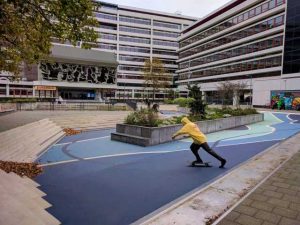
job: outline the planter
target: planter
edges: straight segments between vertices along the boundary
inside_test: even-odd
[[[172,141],[172,135],[180,129],[183,125],[173,125],[161,127],[146,127],[133,125],[121,124],[117,124],[116,128],[116,132],[111,134],[111,140],[119,141],[132,144],[143,146],[151,146],[160,144]],[[232,117],[214,120],[202,121],[196,123],[200,128],[203,133],[210,133],[226,129],[234,128],[240,126],[263,121],[265,116],[262,114],[255,114],[251,115]]]

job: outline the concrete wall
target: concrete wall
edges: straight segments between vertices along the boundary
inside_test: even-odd
[[[154,128],[123,124],[117,124],[116,133],[111,133],[111,139],[114,140],[134,144],[142,146],[149,146],[156,145],[172,141],[172,135],[180,129],[183,125],[173,125],[162,127]],[[237,127],[248,124],[259,122],[264,120],[264,114],[254,114],[256,115],[251,115],[225,118],[214,120],[197,122],[197,124],[203,133],[210,133],[226,129]]]
[[[0,103],[0,113],[8,112],[13,111],[15,111],[17,108],[16,103]]]

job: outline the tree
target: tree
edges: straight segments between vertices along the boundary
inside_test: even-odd
[[[233,100],[235,106],[238,108],[240,107],[239,100],[240,95],[242,94],[247,85],[246,84],[242,82],[234,83],[229,81],[225,81],[218,85],[218,91],[222,100],[222,106],[224,107],[228,107],[226,106],[231,105],[231,101]]]
[[[153,101],[155,97],[155,93],[161,88],[164,88],[170,85],[170,82],[167,82],[172,78],[170,74],[168,74],[161,60],[157,58],[153,58],[151,62],[151,59],[147,59],[145,62],[143,71],[144,73],[144,78],[145,82],[144,83],[146,87],[151,87],[152,89],[153,97]]]
[[[50,53],[51,45],[51,39],[55,38],[62,42],[69,41],[75,46],[78,41],[82,41],[82,48],[90,48],[92,43],[96,41],[98,36],[92,27],[98,24],[97,20],[93,16],[93,10],[94,4],[89,0],[0,0],[0,70],[7,71],[17,75],[20,71],[20,64],[23,62],[30,64],[36,63],[43,59],[47,59]]]
[[[187,88],[189,91],[189,97],[194,99],[195,100],[189,103],[189,104],[191,111],[192,115],[197,116],[205,117],[205,110],[206,104],[203,102],[202,97],[202,93],[200,89],[201,88],[196,85],[194,85],[192,86],[188,85]]]

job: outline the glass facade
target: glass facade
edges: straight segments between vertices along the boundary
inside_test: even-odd
[[[94,13],[95,17],[103,19],[112,20],[117,21],[117,15],[109,14],[105,13],[101,13],[98,12]]]
[[[246,45],[236,48],[221,52],[219,52],[216,54],[209,56],[204,57],[200,57],[196,59],[194,59],[189,62],[180,63],[179,65],[179,69],[183,69],[200,65],[217,61],[229,58],[238,56],[252,53],[275,47],[282,46],[283,42],[283,36],[278,36],[280,37],[276,37],[261,41],[256,42],[248,45]]]
[[[284,24],[284,15],[283,15],[276,17],[257,24],[253,26],[251,26],[240,31],[229,35],[224,37],[204,44],[191,49],[189,49],[180,53],[179,54],[179,58],[182,58],[196,54],[196,53],[205,51],[219,46],[245,38],[274,28],[280,26]]]
[[[151,20],[149,19],[145,19],[132,17],[124,16],[119,16],[119,21],[130,23],[141,24],[147,25],[151,25]]]
[[[282,57],[280,56],[275,56],[277,57],[266,58],[258,60],[248,61],[243,62],[241,63],[233,64],[225,66],[221,66],[213,68],[206,68],[201,70],[195,71],[191,73],[187,73],[179,74],[179,80],[185,80],[191,78],[197,78],[213,76],[226,74],[242,72],[255,70],[281,66],[282,61]]]
[[[283,74],[287,74],[300,73],[300,12],[300,1],[298,0],[288,0],[287,13],[286,27],[285,40],[284,64],[283,67]]]
[[[267,2],[256,7],[248,11],[247,11],[240,15],[230,19],[225,22],[221,23],[221,24],[214,27],[210,28],[203,32],[183,41],[180,43],[180,47],[184,47],[188,45],[198,41],[214,34],[229,28],[245,21],[255,16],[257,16],[265,12],[281,5],[285,3],[285,0],[272,0],[268,2]]]
[[[150,29],[134,28],[135,27],[120,26],[119,30],[125,32],[134,33],[145,34],[149,34],[149,35],[151,34],[151,30]]]
[[[120,49],[118,50],[123,51],[133,52],[142,53],[150,53],[150,48],[144,48],[140,47],[128,46],[120,45]]]
[[[171,23],[167,22],[157,21],[154,20],[153,25],[157,27],[161,27],[175,29],[180,30],[181,28],[181,24]]]
[[[124,36],[120,35],[119,39],[120,41],[129,42],[141,43],[145,44],[149,44],[151,43],[150,39],[146,38],[141,38],[128,36]]]
[[[152,53],[154,54],[161,55],[176,56],[178,56],[178,53],[175,51],[173,51],[169,50],[171,51],[158,49],[153,49]]]
[[[178,42],[169,41],[159,40],[154,39],[153,42],[154,45],[158,45],[167,46],[174,47],[178,48],[179,46]]]
[[[180,36],[180,35],[179,33],[169,32],[154,30],[153,33],[153,35],[158,36],[167,37],[176,38]]]

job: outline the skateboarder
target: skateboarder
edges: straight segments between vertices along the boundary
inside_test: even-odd
[[[198,151],[201,147],[208,153],[217,159],[221,162],[220,168],[223,168],[226,163],[226,160],[220,156],[215,152],[211,149],[207,143],[207,139],[206,137],[200,130],[196,124],[191,122],[187,117],[184,117],[181,121],[184,126],[177,132],[172,136],[172,139],[174,139],[178,136],[184,134],[188,134],[193,140],[193,142],[190,147],[191,151],[192,151],[196,158],[196,161],[193,163],[198,163],[203,164],[203,162],[198,153]]]

